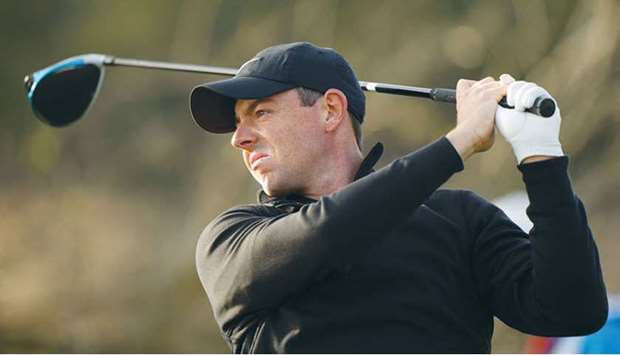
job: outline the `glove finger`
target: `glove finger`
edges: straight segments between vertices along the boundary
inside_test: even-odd
[[[526,93],[531,89],[536,87],[536,85],[532,83],[528,82],[526,82],[516,90],[514,100],[515,105],[514,103],[515,110],[520,111],[525,111],[525,109],[529,107],[525,105]]]
[[[506,97],[508,105],[513,106],[515,106],[516,99],[515,93],[518,92],[519,88],[526,84],[526,82],[522,81],[517,81],[515,82],[514,82],[508,86],[507,97]]]
[[[508,109],[498,106],[496,112],[495,122],[498,130],[505,139],[510,142],[521,132],[525,124],[527,114],[523,112],[519,112],[512,109]]]
[[[529,87],[525,89],[522,97],[520,98],[523,105],[526,109],[531,108],[534,104],[535,100],[539,97],[549,97],[548,93],[540,86],[534,85],[533,87]]]
[[[516,79],[515,79],[509,74],[503,73],[505,74],[501,74],[499,79],[503,84],[507,85],[507,86],[516,81]]]

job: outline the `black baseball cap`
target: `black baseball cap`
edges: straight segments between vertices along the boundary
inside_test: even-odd
[[[257,99],[267,97],[297,87],[303,87],[323,93],[332,87],[341,90],[347,98],[349,111],[362,124],[365,112],[365,98],[358,81],[352,69],[345,59],[333,49],[319,47],[307,42],[297,42],[278,45],[264,49],[253,58],[244,63],[233,78],[208,83],[195,87],[190,94],[190,107],[193,118],[200,127],[212,133],[226,133],[235,131],[234,106],[237,99]]]

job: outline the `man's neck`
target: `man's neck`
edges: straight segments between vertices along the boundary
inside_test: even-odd
[[[358,150],[349,153],[347,156],[338,157],[337,159],[331,159],[328,164],[317,171],[318,175],[314,175],[314,184],[301,194],[304,196],[317,200],[322,196],[334,193],[354,181],[354,179],[363,159],[362,153]]]

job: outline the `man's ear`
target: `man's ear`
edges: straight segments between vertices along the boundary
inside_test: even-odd
[[[323,97],[324,106],[326,114],[323,119],[326,132],[333,131],[346,119],[347,115],[348,102],[346,97],[342,91],[333,88],[328,90],[324,93]]]

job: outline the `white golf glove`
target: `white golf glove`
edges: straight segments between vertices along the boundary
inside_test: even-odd
[[[496,126],[503,137],[511,144],[519,165],[525,158],[537,155],[552,156],[564,156],[559,139],[559,135],[561,120],[560,111],[556,101],[555,113],[550,117],[544,117],[523,111],[532,106],[536,98],[542,96],[552,98],[546,90],[530,82],[516,81],[508,86],[506,102],[515,109],[507,109],[498,105],[496,113]]]

